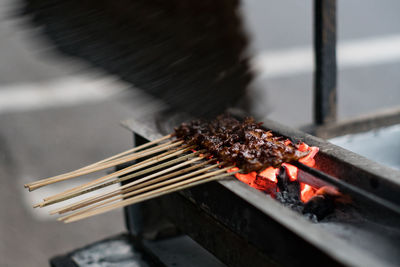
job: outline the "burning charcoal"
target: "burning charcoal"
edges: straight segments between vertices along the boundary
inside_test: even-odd
[[[304,205],[303,214],[307,214],[308,213],[316,215],[317,219],[321,220],[325,217],[333,212],[335,208],[334,199],[331,197],[327,195],[317,195],[313,197]]]
[[[300,186],[298,181],[291,181],[287,173],[286,168],[285,166],[282,166],[279,171],[279,173],[277,176],[277,184],[279,189],[281,193],[281,198],[285,200],[284,202],[295,203],[299,203],[300,201]]]
[[[277,184],[280,191],[287,191],[288,184],[290,181],[290,180],[286,172],[286,169],[283,165],[279,170],[279,172],[277,176]]]
[[[276,188],[276,183],[268,179],[261,176],[257,175],[255,181],[254,179],[254,184],[258,187],[256,188],[261,188],[258,190],[261,190],[268,194],[270,194],[274,197],[276,193],[277,189]]]
[[[227,163],[236,165],[236,169],[240,169],[245,173],[236,173],[236,178],[245,183],[274,197],[286,206],[303,213],[313,220],[321,219],[333,211],[334,207],[335,192],[331,192],[330,188],[318,190],[297,180],[297,167],[287,163],[299,160],[308,166],[313,166],[315,162],[313,159],[319,148],[310,149],[305,143],[295,144],[289,140],[261,128],[261,124],[249,118],[241,122],[232,117],[223,115],[212,121],[197,120],[183,124],[174,130],[176,137],[184,140],[188,144],[195,145],[200,149],[205,149],[211,153],[219,160]]]

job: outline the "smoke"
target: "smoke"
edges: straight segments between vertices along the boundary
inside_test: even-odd
[[[242,21],[238,13],[239,1],[223,0],[189,1],[171,0],[157,1],[135,0],[115,1],[73,0],[69,1],[53,0],[34,0],[24,2],[20,14],[28,17],[33,26],[40,26],[42,34],[54,45],[54,49],[69,58],[77,58],[86,62],[92,67],[117,76],[122,80],[164,102],[170,109],[185,112],[195,116],[211,117],[223,112],[226,108],[233,107],[246,102],[246,94],[253,77],[249,67],[249,58],[246,52],[248,40],[242,28]]]

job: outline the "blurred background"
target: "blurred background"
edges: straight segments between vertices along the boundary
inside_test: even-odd
[[[52,48],[54,44],[43,33],[43,29],[27,18],[15,15],[22,1],[0,0],[0,192],[1,196],[0,209],[3,213],[0,222],[0,266],[45,266],[49,258],[103,238],[124,231],[122,211],[112,212],[73,224],[65,225],[57,222],[44,211],[33,210],[31,206],[43,197],[60,191],[66,186],[62,183],[30,194],[22,187],[25,183],[74,169],[131,147],[132,143],[131,133],[119,126],[119,122],[124,119],[152,111],[150,102],[137,100],[149,97],[130,82],[102,69],[89,67],[88,62],[75,57],[68,57]],[[248,111],[260,118],[270,118],[295,128],[312,123],[312,86],[313,68],[312,45],[312,1],[242,0],[239,4],[239,14],[247,43],[244,49],[249,59],[246,63],[252,74],[246,94],[250,97]],[[342,120],[397,107],[400,103],[400,17],[398,13],[400,2],[393,0],[378,1],[362,0],[339,1],[338,6],[338,118]],[[226,47],[233,45],[226,42]]]

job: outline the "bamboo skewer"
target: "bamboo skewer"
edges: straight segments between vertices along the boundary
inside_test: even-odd
[[[213,161],[214,159],[209,160],[175,172],[159,177],[163,173],[167,173],[174,169],[177,169],[195,162],[203,158],[196,158],[189,161],[182,163],[170,168],[165,170],[140,179],[122,186],[117,189],[115,189],[104,194],[100,194],[72,204],[65,206],[55,210],[51,211],[50,214],[55,214],[57,213],[62,214],[67,212],[76,210],[103,200],[116,196],[120,194],[124,194],[132,191],[136,189],[142,188],[149,185],[164,181],[170,178],[187,172],[201,167]],[[202,169],[202,172],[207,171],[207,169]],[[193,175],[198,174],[194,172],[190,174]],[[213,168],[219,165],[218,164],[211,167]],[[152,180],[150,179],[157,177],[157,178]],[[189,176],[185,177],[188,178]]]
[[[105,163],[110,163],[113,157],[109,157],[111,158],[89,165],[79,169],[63,175],[59,176],[53,177],[46,179],[46,181],[51,181],[58,182],[54,180],[58,180],[61,178],[68,177],[68,179],[74,178],[78,176],[81,176],[83,171],[92,169],[95,167],[100,166]],[[170,141],[155,147],[150,148],[144,151],[140,151],[140,153],[147,152],[163,147],[172,143],[176,141]],[[134,156],[139,156],[139,151],[138,153],[127,156],[123,159],[128,159]],[[120,161],[123,158],[119,158]],[[117,160],[113,161],[115,163],[116,161]],[[43,183],[43,179],[42,182],[40,183]]]
[[[163,141],[172,137],[172,134],[170,134],[153,141],[152,141],[136,147],[120,153],[112,156],[108,158],[102,160],[83,167],[73,171],[62,174],[48,178],[32,182],[32,183],[25,184],[24,187],[28,188],[36,184],[40,184],[45,181],[49,180],[53,180],[67,175],[68,174],[75,173],[80,171],[106,162],[126,155],[143,149]],[[167,143],[171,143],[175,141],[170,141]]]
[[[209,173],[202,175],[174,184],[164,187],[127,199],[120,201],[119,202],[88,211],[84,213],[69,217],[63,220],[66,223],[68,223],[76,221],[96,215],[101,214],[116,208],[122,207],[133,204],[153,198],[194,186],[211,181],[223,178],[224,177],[232,175],[240,171],[241,170],[233,172],[227,173],[211,177],[209,176],[215,175],[213,173]],[[225,171],[233,167],[229,167],[221,170],[219,172]]]
[[[148,147],[150,146],[161,142],[172,137],[172,134],[170,134],[158,139],[144,144],[133,148],[115,155],[92,164],[86,167],[89,167],[93,165],[101,164],[108,161],[124,156]],[[173,140],[162,144],[172,143],[177,141],[178,140]],[[150,148],[146,150],[153,149],[151,148]]]
[[[72,176],[74,174],[78,174],[85,170],[91,169],[104,163],[108,163],[112,160],[119,159],[123,156],[130,153],[127,153],[131,151],[132,150],[127,150],[129,151],[126,151],[116,155],[100,161],[83,167],[79,169],[66,173],[52,177],[33,182],[29,184],[25,184],[24,186],[29,188],[39,184],[41,184],[48,181],[52,181],[57,180],[61,178]],[[129,155],[129,156],[138,155],[141,153],[148,152],[165,146],[173,143],[177,141],[178,140],[173,140],[145,150],[139,152],[134,154]]]
[[[150,168],[146,168],[145,170],[115,179],[115,180],[92,187],[79,191],[75,192],[71,192],[66,195],[60,195],[59,197],[51,199],[35,205],[36,206],[42,207],[57,203],[63,201],[97,190],[114,184],[128,180],[133,178],[153,171],[182,161],[194,156],[201,152],[195,152],[197,153],[190,154],[155,166]],[[144,179],[149,177],[152,178],[162,174],[166,172],[166,170],[164,170],[153,174],[149,176],[135,181],[136,182]],[[202,157],[199,157],[186,162],[182,163],[182,166],[189,164],[188,162],[192,162],[197,161],[203,159]],[[168,169],[176,169],[179,164]]]
[[[145,183],[149,180],[162,174],[161,172],[145,177],[130,183],[108,192],[104,194],[98,194],[98,195],[72,204],[58,209],[50,212],[50,214],[61,213],[59,214],[69,211],[75,210],[82,207],[81,205],[87,206],[101,200],[111,197],[111,193],[113,196],[120,194],[122,189],[123,190],[128,192],[126,188],[131,189],[135,184],[137,188],[143,187],[148,184],[154,183],[159,181],[167,179],[181,173],[184,173],[208,164],[211,160],[201,163],[173,173],[171,173]],[[190,161],[183,163],[179,164],[179,167],[193,163],[193,162],[201,159],[202,158],[197,158]],[[142,183],[138,185],[138,183]]]
[[[78,172],[74,172],[65,176],[60,177],[56,179],[46,179],[40,183],[35,184],[28,187],[30,191],[37,189],[46,185],[70,179],[80,176],[95,172],[101,170],[119,165],[124,163],[148,156],[159,152],[165,150],[181,145],[184,141],[177,141],[173,143],[166,145],[161,145],[156,149],[152,149],[145,152],[136,153],[132,155],[125,156],[119,159],[112,160],[105,163],[101,165],[96,165],[90,168],[82,170]]]
[[[170,184],[177,183],[194,176],[200,174],[217,167],[221,165],[221,163],[219,163],[199,170],[188,174],[179,176],[169,180],[164,181],[160,183],[151,185],[147,187],[143,187],[142,185],[129,187],[124,190],[117,193],[114,198],[83,210],[74,213],[63,217],[59,218],[59,220],[63,220],[77,215],[93,209],[115,201],[117,200],[135,195]],[[228,168],[215,171],[206,174],[210,176],[221,173],[230,168]],[[158,182],[164,180],[162,176],[155,181]],[[145,183],[146,185],[153,181],[148,181],[150,182]],[[178,175],[182,173],[178,173]],[[176,174],[172,175],[175,176]]]
[[[105,187],[106,186],[102,186],[93,190],[89,189],[85,190],[87,188],[106,182],[106,181],[114,178],[131,172],[154,164],[190,151],[192,147],[180,149],[164,153],[142,162],[133,165],[118,171],[94,180],[82,185],[73,188],[52,196],[45,198],[43,202],[38,204],[34,205],[34,207],[43,207],[52,204],[60,202],[77,196],[86,193]],[[160,167],[155,166],[153,170]],[[200,152],[196,152],[192,154],[197,154]]]
[[[233,167],[210,171],[224,164],[218,163],[208,166],[204,166],[211,163],[217,159],[202,160],[208,155],[203,155],[204,151],[197,151],[188,154],[189,151],[195,149],[195,146],[190,146],[182,140],[169,140],[174,134],[170,134],[148,143],[128,150],[99,161],[69,172],[23,185],[31,191],[55,183],[71,179],[133,161],[142,158],[150,156],[149,158],[125,168],[54,195],[45,198],[33,207],[42,207],[53,204],[104,188],[108,186],[132,179],[136,177],[142,177],[124,185],[76,202],[51,211],[50,214],[63,214],[69,212],[73,212],[57,219],[67,223],[79,220],[132,204],[160,196],[228,176],[233,175],[241,170],[229,173],[225,172]]]
[[[168,151],[161,154],[140,162],[125,168],[113,173],[95,180],[92,182],[98,181],[106,177],[108,177],[114,174],[122,175],[131,171],[137,170],[154,164],[158,162],[162,161],[177,155],[182,154],[191,150],[191,147],[185,149],[186,146],[184,146],[177,148],[178,149]],[[77,191],[77,189],[81,186],[76,186],[78,187],[73,188],[52,196],[45,198],[44,197],[44,201],[47,201],[58,198],[63,195],[65,195],[69,193]],[[175,153],[175,152],[180,152],[176,154]]]
[[[89,208],[75,212],[72,214],[61,217],[56,220],[62,221],[78,215],[102,206],[106,204],[114,202],[120,199],[132,196],[157,188],[173,183],[181,181],[185,179],[196,175],[197,174],[202,173],[208,170],[212,169],[216,167],[221,164],[216,164],[192,173],[185,175],[169,180],[143,188],[139,187],[137,190],[137,186],[132,188],[128,188],[116,194],[113,194],[114,198],[107,200]],[[219,170],[214,172],[216,174],[222,172]],[[92,203],[92,204],[100,201],[105,199],[100,200]],[[145,184],[147,184],[153,181],[150,181]]]

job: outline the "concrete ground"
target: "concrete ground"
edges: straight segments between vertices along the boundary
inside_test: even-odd
[[[34,210],[30,205],[39,201],[41,197],[59,192],[65,188],[65,184],[57,185],[45,190],[29,193],[23,187],[24,183],[60,173],[129,148],[131,144],[131,135],[125,130],[118,126],[118,121],[122,119],[111,103],[97,103],[93,105],[79,106],[10,114],[3,114],[0,118],[1,131],[0,136],[0,181],[1,207],[2,213],[0,223],[0,266],[46,266],[49,258],[55,255],[64,253],[84,245],[124,231],[122,211],[120,210],[77,223],[65,225],[56,221],[45,212]]]
[[[134,107],[125,108],[118,102],[97,90],[99,74],[82,73],[83,63],[63,60],[57,55],[48,56],[46,41],[39,38],[33,38],[35,31],[27,30],[20,21],[8,17],[12,1],[0,0],[0,209],[2,213],[0,218],[0,266],[46,266],[49,258],[111,235],[124,231],[123,218],[120,210],[77,223],[66,225],[57,222],[45,213],[31,209],[31,205],[43,196],[62,190],[66,184],[55,185],[50,188],[29,193],[22,187],[24,183],[70,170],[129,148],[131,144],[131,134],[119,126],[118,122],[134,114]],[[273,1],[244,0],[243,12],[253,41],[251,49],[256,58],[266,54],[267,63],[273,62],[274,56],[279,55],[278,59],[288,59],[283,70],[273,64],[262,70],[267,75],[262,75],[256,80],[258,91],[253,93],[260,98],[258,110],[275,120],[294,126],[298,126],[311,122],[312,71],[308,68],[310,59],[303,60],[302,56],[311,48],[311,2]],[[342,119],[398,105],[400,101],[400,60],[396,49],[384,49],[382,44],[372,51],[384,51],[392,53],[387,57],[393,60],[384,60],[380,57],[372,58],[369,52],[366,56],[369,60],[350,66],[346,57],[340,67],[339,86],[339,117]],[[343,43],[356,41],[356,51],[360,51],[373,40],[394,40],[400,33],[399,2],[394,0],[376,1],[350,0],[338,1],[339,41]],[[301,65],[300,70],[289,70],[294,60]],[[75,91],[78,86],[82,86],[80,92]],[[112,89],[123,87],[117,84]]]

